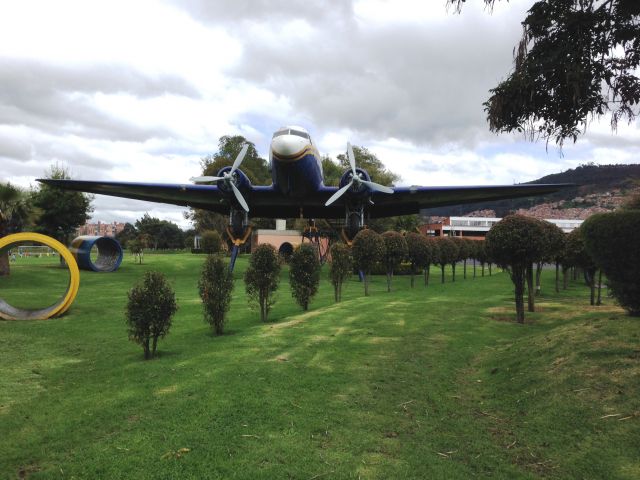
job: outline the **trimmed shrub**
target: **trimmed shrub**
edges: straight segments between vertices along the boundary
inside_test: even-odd
[[[587,251],[608,278],[610,288],[614,296],[625,310],[632,316],[640,316],[640,247],[640,209],[629,208],[611,213],[593,215],[586,220],[582,226],[585,247]]]
[[[334,288],[334,297],[336,302],[341,302],[342,285],[351,275],[353,268],[353,260],[351,254],[351,249],[343,243],[334,243],[330,248],[331,261],[329,267],[329,278]]]
[[[401,233],[394,231],[388,231],[382,234],[385,247],[382,261],[385,267],[387,280],[387,291],[391,292],[391,282],[393,277],[394,271],[407,256],[407,243],[404,237]]]
[[[126,308],[126,316],[129,339],[143,346],[145,360],[155,356],[158,339],[167,335],[171,326],[171,319],[177,310],[177,306],[174,292],[163,273],[150,271],[145,273],[144,278],[128,292],[128,302]]]
[[[525,278],[532,264],[542,256],[541,226],[538,220],[521,215],[509,215],[492,227],[486,236],[485,244],[487,255],[500,266],[508,270],[515,287],[516,316],[518,323],[524,323],[524,302],[523,298]]]
[[[205,260],[198,284],[199,295],[202,301],[204,312],[204,320],[212,326],[215,335],[223,335],[225,318],[230,306],[234,284],[232,273],[228,266],[219,256],[209,255]]]
[[[353,241],[352,252],[355,265],[364,275],[364,284],[365,296],[369,296],[369,281],[370,273],[375,264],[382,260],[385,250],[385,245],[384,241],[380,235],[374,231],[369,229],[364,229],[357,233]]]
[[[289,261],[289,275],[291,292],[294,299],[302,307],[304,311],[308,310],[309,303],[318,290],[320,277],[320,270],[321,266],[318,257],[318,249],[311,244],[307,243],[298,246],[291,255]]]
[[[207,230],[202,233],[200,243],[200,249],[205,253],[209,254],[213,254],[220,253],[223,248],[223,242],[222,238],[218,232],[214,230]]]
[[[270,310],[275,302],[274,294],[278,287],[279,283],[279,277],[281,268],[277,252],[274,247],[268,244],[260,244],[251,255],[247,269],[244,276],[245,288],[251,304],[259,308],[261,321],[266,322]]]
[[[453,264],[457,261],[459,248],[457,244],[451,237],[434,237],[438,250],[438,254],[435,263],[439,264],[441,268],[441,283],[445,283],[445,267],[449,264]],[[455,270],[454,272],[454,282],[455,280]]]

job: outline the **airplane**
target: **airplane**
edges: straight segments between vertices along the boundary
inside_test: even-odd
[[[352,147],[348,143],[347,150],[349,167],[343,174],[337,187],[324,185],[321,158],[306,128],[291,125],[282,127],[273,134],[269,152],[269,166],[272,176],[272,186],[254,186],[240,168],[249,146],[244,146],[231,166],[224,167],[214,176],[192,177],[193,184],[180,183],[171,184],[42,179],[36,179],[41,183],[65,189],[191,207],[229,215],[229,227],[227,231],[235,247],[233,258],[237,255],[237,249],[247,240],[250,231],[248,212],[257,217],[272,218],[344,219],[343,238],[348,242],[365,226],[368,219],[417,213],[424,208],[530,196],[552,193],[573,184],[528,184],[485,186],[424,186],[390,187],[373,182],[366,170],[357,167]]]

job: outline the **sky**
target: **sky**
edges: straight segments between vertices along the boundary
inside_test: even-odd
[[[399,185],[485,185],[524,182],[584,164],[639,163],[640,124],[621,125],[613,135],[607,118],[592,121],[583,137],[559,150],[542,142],[531,143],[521,136],[489,133],[482,105],[492,88],[507,77],[512,67],[512,53],[521,33],[520,22],[533,1],[499,2],[490,13],[480,0],[469,0],[459,15],[446,6],[446,1],[374,0],[235,0],[39,1],[24,0],[0,4],[0,180],[28,188],[55,163],[66,166],[74,179],[182,183],[201,172],[200,158],[215,152],[221,135],[245,135],[266,159],[272,133],[283,124],[306,126],[322,154],[334,157],[344,152],[348,141],[372,150],[390,170],[402,176]],[[133,222],[145,213],[189,227],[180,207],[96,195],[92,220]]]

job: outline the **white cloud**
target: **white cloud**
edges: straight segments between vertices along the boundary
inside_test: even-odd
[[[94,2],[63,0],[57,2],[29,0],[5,4],[0,21],[0,179],[28,186],[55,161],[66,162],[76,178],[160,182],[184,182],[199,171],[199,158],[216,150],[220,135],[244,134],[266,158],[271,133],[282,124],[307,125],[322,153],[333,157],[345,151],[347,141],[368,147],[408,184],[440,185],[499,184],[527,181],[583,163],[637,162],[640,149],[639,124],[620,124],[617,135],[612,135],[606,118],[591,123],[588,134],[575,145],[567,144],[561,157],[552,145],[547,153],[544,143],[530,145],[517,136],[489,134],[482,107],[490,88],[507,75],[511,67],[511,51],[520,34],[520,22],[531,2],[498,2],[492,15],[484,11],[483,2],[467,2],[460,16],[446,9],[445,3],[404,0],[341,0],[328,4],[319,0],[164,0]],[[146,211],[185,225],[180,208],[96,196],[94,219],[133,221]]]

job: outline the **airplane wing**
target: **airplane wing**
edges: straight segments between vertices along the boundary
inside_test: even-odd
[[[575,184],[519,184],[515,185],[489,186],[445,186],[425,187],[415,186],[394,188],[394,193],[389,195],[377,194],[371,199],[376,205],[370,209],[371,218],[375,218],[416,213],[421,209],[442,206],[498,200],[522,197],[535,196],[553,193],[565,188],[575,187]]]
[[[372,194],[373,203],[368,210],[372,218],[418,213],[423,208],[522,197],[552,193],[574,184],[521,184],[520,185],[488,186],[396,187],[393,194]],[[227,201],[216,185],[168,184],[41,179],[37,182],[70,190],[199,208],[223,214],[230,213]],[[344,203],[346,195],[342,199],[327,207],[324,203],[339,189],[335,187],[324,187],[301,198],[293,198],[285,196],[271,186],[254,186],[243,194],[250,208],[251,217],[276,218],[343,218],[345,213]]]

